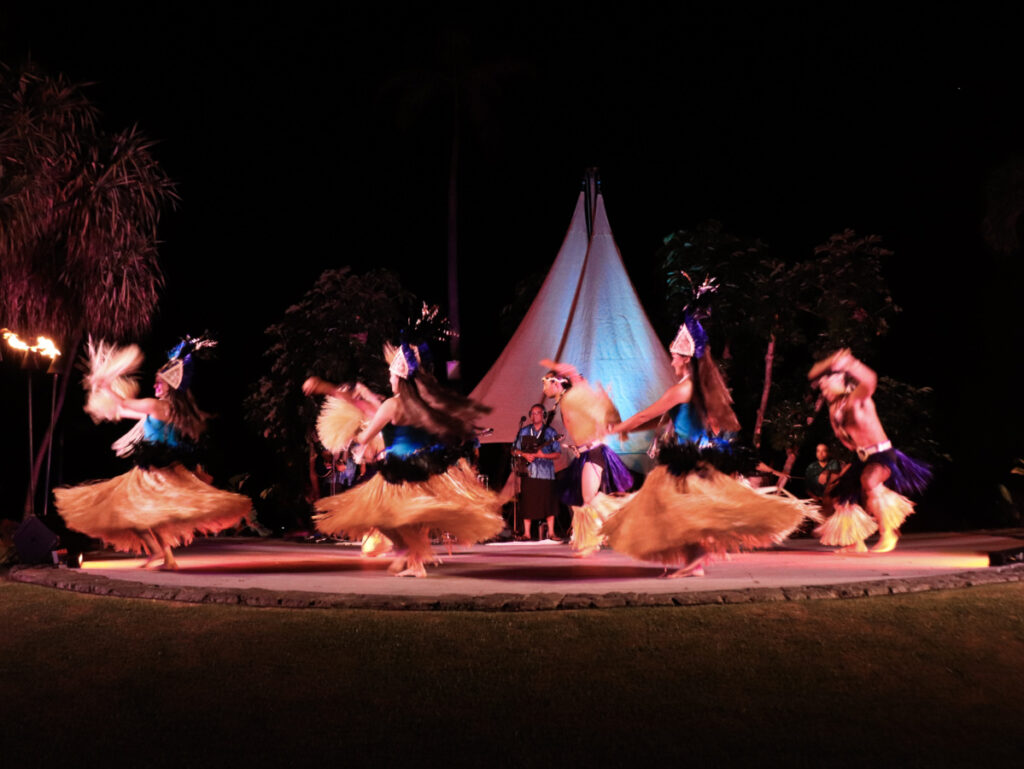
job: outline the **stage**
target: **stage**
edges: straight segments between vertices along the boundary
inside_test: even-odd
[[[643,605],[673,605],[857,597],[966,586],[982,583],[1019,580],[1024,573],[1024,531],[1005,532],[937,533],[905,535],[896,550],[886,554],[840,555],[810,539],[796,539],[774,549],[739,553],[712,561],[703,577],[665,579],[662,567],[636,561],[608,549],[585,559],[574,558],[569,545],[546,542],[511,542],[459,547],[434,546],[441,564],[428,567],[428,578],[397,578],[387,572],[388,557],[366,558],[356,544],[336,542],[314,543],[255,537],[201,539],[177,552],[179,571],[140,570],[141,559],[102,551],[85,553],[82,567],[22,566],[11,569],[11,579],[94,594],[140,598],[296,608],[330,608],[521,610],[600,608]]]

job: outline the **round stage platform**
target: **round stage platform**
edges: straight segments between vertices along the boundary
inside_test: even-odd
[[[544,610],[840,598],[880,595],[1020,580],[1024,572],[1024,532],[912,534],[902,538],[896,551],[885,554],[840,555],[810,539],[796,539],[774,549],[739,553],[712,561],[703,577],[664,579],[665,569],[605,549],[586,559],[574,558],[570,546],[549,542],[514,542],[434,549],[442,564],[428,567],[428,578],[398,578],[387,573],[388,557],[365,558],[356,544],[335,542],[312,543],[250,537],[201,539],[177,552],[178,571],[152,571],[139,568],[144,560],[105,552],[86,553],[82,568],[22,566],[11,569],[11,579],[88,593],[136,598],[293,608],[344,608],[449,610]]]

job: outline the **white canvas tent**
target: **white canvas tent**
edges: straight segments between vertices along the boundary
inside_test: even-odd
[[[542,401],[540,360],[544,358],[573,363],[590,382],[605,386],[624,419],[654,401],[675,382],[666,348],[653,331],[626,272],[608,222],[602,194],[597,193],[592,211],[593,233],[588,240],[586,195],[581,192],[567,233],[557,257],[531,307],[498,359],[470,395],[493,409],[488,422],[494,431],[484,442],[513,442],[521,419],[533,403]],[[649,432],[632,434],[627,442],[612,436],[607,442],[633,469],[648,469],[646,452],[654,436]]]

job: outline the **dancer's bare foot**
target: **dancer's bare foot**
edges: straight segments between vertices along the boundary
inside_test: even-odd
[[[179,569],[178,564],[170,548],[166,548],[164,555],[163,563],[160,567],[160,570],[169,571],[175,571]]]
[[[882,533],[878,542],[871,548],[871,552],[878,553],[885,553],[890,552],[895,549],[899,538],[895,532]]]
[[[394,575],[398,577],[406,577],[423,578],[427,576],[427,573],[424,565],[422,561],[410,559],[408,568],[404,569]]]
[[[168,546],[164,546],[164,558],[166,563],[176,568],[177,566],[177,562],[174,556],[172,547]]]
[[[598,547],[591,547],[580,550],[572,552],[572,557],[577,558],[586,558],[591,556],[598,552],[600,548]]]
[[[669,579],[692,577],[701,577],[705,576],[704,564],[706,560],[706,556],[702,556],[697,559],[687,564],[676,571],[664,576]]]
[[[833,552],[837,554],[856,554],[867,553],[868,550],[863,540],[853,544],[842,547]]]
[[[397,575],[404,570],[405,570],[408,564],[408,558],[405,556],[397,556],[392,561],[388,568],[388,572],[392,574]]]
[[[153,555],[148,558],[142,566],[141,568],[149,570],[154,570],[158,569],[163,565],[164,559],[163,555]]]

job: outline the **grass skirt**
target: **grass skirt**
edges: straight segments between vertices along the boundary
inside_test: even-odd
[[[870,464],[877,464],[885,467],[891,472],[884,485],[900,495],[917,495],[923,493],[931,479],[931,469],[928,464],[917,460],[896,449],[889,450],[872,455],[865,461],[856,456],[851,464],[840,478],[835,495],[840,502],[858,504],[864,506],[870,502],[864,497],[861,485],[861,476],[865,468]]]
[[[664,466],[657,466],[648,476],[642,488],[634,494],[618,498],[619,509],[610,513],[601,530],[611,548],[637,559],[672,565],[684,564],[691,560],[695,545],[717,554],[744,548],[766,547],[782,541],[808,516],[814,517],[817,513],[802,500],[762,494],[703,463],[691,472],[676,476]],[[615,503],[615,497],[594,501]]]
[[[833,546],[846,546],[862,542],[880,528],[884,531],[894,531],[900,528],[908,516],[914,512],[914,505],[909,499],[884,485],[878,485],[867,496],[867,512],[857,503],[843,502],[837,505],[834,514],[815,530],[822,544]]]
[[[314,516],[317,529],[325,534],[342,535],[358,539],[375,527],[394,540],[393,534],[407,528],[424,527],[432,533],[446,532],[459,542],[469,544],[493,538],[504,528],[500,498],[478,481],[475,472],[467,460],[462,459],[448,468],[444,473],[432,475],[425,481],[388,482],[381,473],[342,493],[319,500],[316,505],[319,514]]]
[[[624,494],[612,496],[599,492],[591,501],[590,505],[572,506],[572,533],[570,544],[574,551],[584,553],[599,549],[605,542],[605,538],[602,532],[602,526],[607,519],[620,508],[627,498]]]
[[[251,513],[251,500],[243,495],[224,491],[207,484],[180,463],[164,467],[133,468],[128,472],[110,479],[54,490],[56,508],[70,528],[101,540],[121,551],[134,552],[149,551],[137,532],[153,529],[171,547],[189,544],[197,532],[211,534],[236,525]]]
[[[835,512],[823,523],[814,530],[823,545],[844,547],[862,541],[876,532],[878,528],[877,522],[858,505],[851,503],[841,503],[836,505]]]

